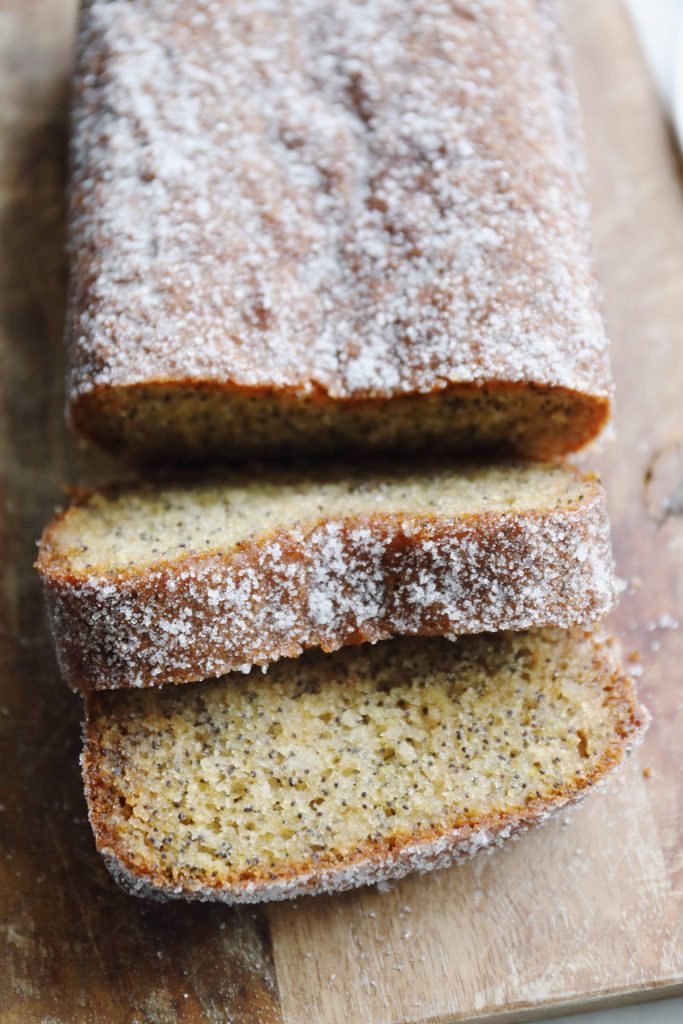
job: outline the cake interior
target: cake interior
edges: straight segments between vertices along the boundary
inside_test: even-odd
[[[374,844],[398,845],[484,819],[522,814],[531,803],[578,791],[623,756],[624,738],[633,727],[634,698],[630,683],[616,676],[609,650],[582,634],[548,630],[460,638],[455,644],[443,639],[401,639],[326,655],[316,652],[272,666],[266,675],[259,671],[177,688],[111,692],[91,697],[86,735],[86,786],[100,843],[133,870],[149,870],[164,882],[216,886],[253,879],[276,879],[291,871],[352,861]]]
[[[571,469],[546,463],[471,464],[420,470],[384,466],[363,471],[355,469],[314,473],[273,471],[240,474],[175,484],[139,486],[94,493],[87,501],[68,510],[50,536],[50,559],[67,565],[70,572],[84,574],[121,570],[131,566],[141,570],[155,563],[215,551],[228,551],[242,542],[275,529],[291,529],[331,517],[401,514],[408,517],[457,516],[486,512],[519,512],[577,505],[594,488]]]
[[[244,391],[208,381],[166,382],[102,388],[82,394],[71,405],[75,428],[107,450],[139,461],[166,464],[219,462],[236,462],[253,457],[281,460],[297,455],[412,452],[450,454],[493,451],[545,460],[577,449],[599,433],[608,418],[610,405],[607,395],[586,395],[563,388],[524,386],[514,383],[488,387],[457,383],[434,393],[340,400],[267,390]]]

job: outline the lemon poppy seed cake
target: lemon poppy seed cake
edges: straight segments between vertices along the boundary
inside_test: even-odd
[[[462,0],[457,4],[395,0],[237,0],[189,5],[181,0],[87,0],[82,12],[74,93],[70,230],[69,407],[78,430],[114,452],[172,462],[348,449],[372,450],[505,448],[542,458],[576,449],[597,434],[609,414],[612,386],[592,264],[580,132],[559,0]]]
[[[535,827],[600,784],[642,737],[648,718],[610,643],[591,630],[615,604],[615,582],[605,495],[598,477],[556,460],[593,440],[610,417],[612,381],[593,265],[580,124],[560,0],[288,0],[83,0],[78,33],[71,124],[67,404],[71,423],[85,438],[140,463],[185,466],[187,471],[83,492],[44,529],[37,558],[62,675],[85,699],[83,779],[95,841],[117,881],[137,896],[246,903],[343,890],[457,863]]]
[[[82,498],[46,528],[38,557],[62,671],[70,685],[84,690],[190,682],[300,654],[306,647],[333,650],[345,644],[380,640],[397,634],[444,635],[546,626],[588,625],[604,616],[614,603],[614,576],[604,492],[597,478],[568,466],[507,462],[413,467],[338,467],[332,470],[248,471],[173,483],[140,484],[98,492]]]
[[[633,686],[619,671],[610,648],[586,633],[548,630],[447,639],[397,639],[367,648],[348,648],[329,656],[315,651],[271,667],[266,676],[242,675],[180,687],[92,694],[87,699],[83,770],[90,817],[98,847],[116,878],[133,893],[155,897],[251,902],[354,887],[458,862],[543,822],[556,810],[578,799],[622,762],[645,728],[647,714],[638,704]]]

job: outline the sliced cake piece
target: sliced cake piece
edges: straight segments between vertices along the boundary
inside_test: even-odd
[[[622,762],[648,721],[631,682],[620,673],[609,648],[586,633],[550,630],[460,638],[403,639],[329,655],[314,652],[273,666],[264,679],[260,672],[183,687],[88,695],[83,771],[90,816],[98,847],[117,880],[134,893],[151,897],[251,902],[354,887],[458,862],[544,821],[561,807],[578,799]]]
[[[588,623],[602,617],[613,604],[614,584],[605,496],[597,479],[565,466],[507,463],[403,470],[389,467],[312,472],[255,472],[193,482],[110,489],[81,498],[45,530],[37,565],[43,577],[61,666],[68,683],[83,690],[194,681],[300,654],[305,648],[335,649],[345,644],[380,640],[395,634],[442,635]]]

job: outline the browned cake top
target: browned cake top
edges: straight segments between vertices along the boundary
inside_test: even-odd
[[[72,395],[97,387],[174,379],[200,380],[345,398],[435,391],[455,382],[529,382],[605,396],[610,388],[603,329],[596,306],[572,94],[553,0],[424,0],[324,0],[194,0],[90,0],[82,20],[74,118],[72,224]]]

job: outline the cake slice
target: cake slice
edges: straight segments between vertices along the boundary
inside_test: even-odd
[[[182,0],[88,0],[82,11],[72,117],[70,236],[69,409],[75,427],[106,449],[138,458],[171,462],[326,451],[507,449],[543,458],[575,449],[596,435],[609,415],[612,384],[592,262],[581,138],[560,0],[511,0],[407,3],[403,0],[287,0],[233,0],[195,8]]]
[[[264,679],[259,672],[180,687],[88,695],[83,770],[89,813],[98,848],[118,882],[137,895],[247,903],[350,888],[456,863],[545,821],[553,812],[577,800],[618,766],[642,733],[648,718],[630,681],[622,675],[608,646],[586,633],[551,630],[466,637],[452,643],[442,638],[395,640],[364,649],[348,648],[331,656],[315,652],[273,666]]]
[[[299,655],[305,648],[335,649],[343,645],[383,639],[396,634],[445,635],[535,627],[584,625],[602,618],[614,601],[614,583],[605,495],[598,480],[565,465],[503,463],[415,468],[338,468],[326,471],[257,471],[176,483],[142,484],[83,495],[45,530],[38,556],[62,672],[70,685],[81,690],[184,683]]]

